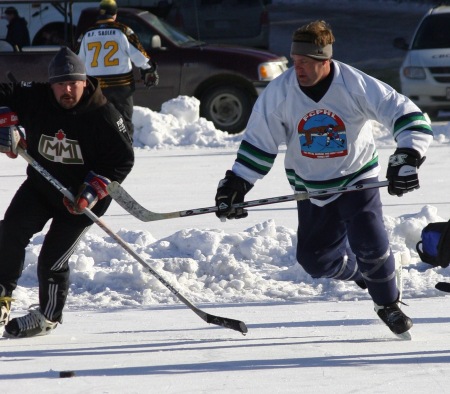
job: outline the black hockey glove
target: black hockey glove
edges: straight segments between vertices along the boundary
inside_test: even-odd
[[[27,148],[24,130],[18,124],[18,117],[16,113],[12,111],[9,107],[0,107],[0,153],[5,153],[8,157],[13,158],[17,158],[18,154],[18,148],[26,149]]]
[[[238,219],[248,217],[248,212],[243,208],[238,208],[236,209],[232,208],[232,204],[240,203],[244,201],[244,198],[247,192],[250,191],[253,185],[235,174],[232,171],[228,170],[224,179],[219,182],[217,193],[215,197],[216,205],[218,209],[216,216],[220,218],[234,219],[234,218]]]
[[[141,77],[144,81],[145,87],[149,88],[153,86],[157,86],[159,82],[159,75],[157,71],[157,64],[151,60],[150,59],[148,63],[151,67],[147,69],[140,69],[141,75]]]
[[[421,158],[419,153],[415,150],[411,148],[397,148],[393,155],[390,156],[388,165],[387,174],[386,176],[389,182],[388,189],[389,194],[394,195],[401,196],[406,193],[420,188],[417,171],[421,164],[425,161],[425,157]]]

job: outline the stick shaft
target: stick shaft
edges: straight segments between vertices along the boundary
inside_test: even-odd
[[[108,191],[111,197],[123,208],[128,212],[140,220],[145,222],[169,219],[173,218],[193,216],[217,212],[218,208],[215,206],[163,213],[153,212],[147,209],[140,204],[117,182],[111,182],[108,186]],[[236,204],[233,204],[233,208],[245,208],[272,204],[290,201],[299,201],[317,197],[331,196],[331,195],[374,188],[378,188],[388,186],[388,181],[377,182],[332,188],[313,192],[301,192],[295,194],[248,201]]]
[[[219,325],[239,331],[245,334],[247,330],[245,323],[235,320],[212,315],[205,312],[198,308],[185,297],[162,276],[157,272],[126,242],[117,234],[112,230],[97,215],[87,208],[82,212],[110,236],[144,267],[182,302],[206,322]],[[73,194],[25,151],[23,149],[19,149],[18,153],[38,172],[67,198],[74,202]]]

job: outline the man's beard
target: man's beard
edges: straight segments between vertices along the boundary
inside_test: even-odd
[[[78,102],[77,102],[75,97],[70,95],[65,94],[61,96],[59,100],[60,105],[64,108],[67,109],[73,108]]]

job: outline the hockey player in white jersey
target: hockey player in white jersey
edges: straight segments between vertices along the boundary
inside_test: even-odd
[[[263,178],[271,168],[281,145],[286,143],[285,168],[287,179],[295,191],[315,191],[331,187],[377,182],[380,169],[372,127],[372,119],[390,129],[398,147],[390,157],[387,172],[389,194],[400,196],[419,188],[418,169],[424,160],[424,155],[432,139],[432,127],[417,106],[391,87],[346,64],[332,59],[333,32],[325,21],[314,21],[294,31],[291,47],[292,67],[268,85],[255,104],[233,166],[219,183],[216,196],[217,216],[223,218],[245,218],[248,213],[243,209],[234,209],[230,206],[241,201],[257,180]],[[379,189],[369,189],[362,191],[313,199],[298,202],[298,234],[297,261],[312,277],[351,281],[367,289],[375,304],[375,311],[393,333],[404,338],[410,338],[409,331],[413,324],[400,308],[400,294],[396,281],[394,258],[384,224]]]
[[[158,84],[159,80],[156,63],[152,61],[141,44],[138,37],[131,28],[116,21],[117,15],[117,6],[114,0],[101,0],[99,7],[99,15],[96,24],[87,30],[78,40],[78,55],[85,63],[87,75],[96,77],[99,81],[103,93],[114,105],[123,116],[132,138],[133,134],[132,116],[133,112],[133,96],[135,86],[132,69],[132,63],[141,69],[141,75],[146,86],[150,87]]]

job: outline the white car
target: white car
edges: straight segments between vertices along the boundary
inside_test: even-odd
[[[408,97],[432,118],[438,116],[439,110],[450,111],[450,6],[437,6],[430,9],[424,16],[420,22],[409,45],[401,38],[394,39],[394,46],[401,49],[406,49],[407,53],[400,70],[401,92]]]

